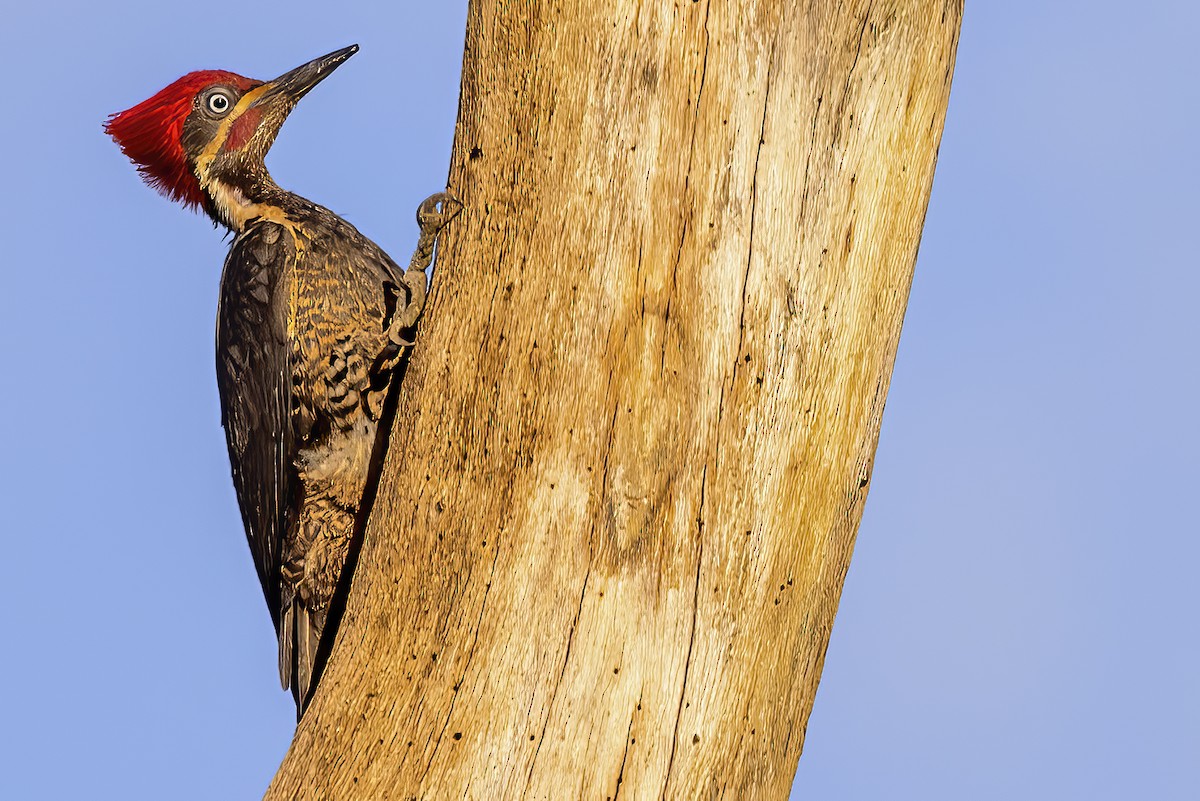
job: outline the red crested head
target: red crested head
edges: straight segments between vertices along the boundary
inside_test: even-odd
[[[202,206],[205,198],[197,178],[190,167],[182,139],[185,122],[192,111],[196,96],[209,87],[219,84],[233,86],[244,92],[261,83],[227,71],[208,70],[189,73],[141,103],[127,110],[111,115],[104,125],[105,132],[111,136],[126,156],[135,164],[146,183],[171,199],[182,202],[186,207]]]
[[[227,71],[201,71],[189,73],[136,106],[110,116],[103,127],[140,172],[145,182],[166,196],[189,207],[199,207],[232,230],[241,230],[267,194],[277,190],[263,162],[285,119],[306,94],[359,49],[353,45],[308,62],[265,84]]]

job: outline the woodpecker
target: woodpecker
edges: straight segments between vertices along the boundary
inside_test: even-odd
[[[383,250],[330,210],[278,187],[263,161],[287,116],[306,93],[359,50],[356,44],[316,59],[265,83],[222,70],[189,73],[138,105],[109,117],[104,128],[151,186],[188,208],[199,208],[234,234],[220,281],[216,344],[217,381],[234,485],[251,551],[277,634],[281,684],[293,693],[300,719],[318,680],[330,609],[350,553],[372,462],[382,445],[376,437],[391,377],[408,352],[425,302],[427,274],[438,232],[459,209],[448,193],[431,196],[418,209],[421,238],[408,270],[402,270]]]

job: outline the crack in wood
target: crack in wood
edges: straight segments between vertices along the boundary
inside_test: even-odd
[[[625,741],[625,746],[617,779],[616,788],[612,797],[612,801],[618,801],[619,796],[622,788],[624,771],[631,741],[631,734],[634,714],[630,715],[630,720]]]
[[[703,27],[705,36],[700,79],[693,108],[693,126],[691,131],[687,169],[685,173],[684,194],[685,202],[688,196],[695,152],[696,133],[699,126],[699,113],[706,80],[710,39],[708,24],[711,3],[706,3]],[[665,327],[669,321],[671,306],[677,287],[677,274],[687,233],[689,219],[684,216],[681,234],[674,262],[672,266],[671,288],[667,296],[667,302],[664,313],[664,330],[660,360],[660,378],[665,373],[665,352],[667,347],[668,333]]]
[[[686,695],[695,640],[698,611],[700,579],[704,548],[703,532],[707,477],[707,462],[703,468],[702,477],[700,506],[697,517],[697,530],[698,548],[694,586],[692,618],[684,669],[684,675],[676,712],[674,728],[664,784],[660,798],[665,801],[669,788],[677,747],[683,709]]]
[[[736,381],[743,345],[748,281],[753,257],[758,193],[758,178],[760,159],[765,140],[765,127],[769,109],[769,102],[775,66],[775,56],[777,40],[773,40],[766,78],[762,118],[760,124],[760,134],[757,146],[751,190],[751,202],[750,229],[745,271],[743,281],[739,322],[737,347],[735,351],[734,372],[733,377]]]
[[[841,126],[850,92],[851,81],[861,55],[863,42],[873,6],[873,0],[868,5],[861,24],[857,42],[855,55],[846,78],[838,114],[836,115],[837,127],[835,131],[834,140],[839,142],[841,135]]]
[[[582,612],[582,608],[591,572],[591,564],[590,560],[584,580],[577,609],[568,636],[568,640],[560,673],[556,680],[547,703],[546,714],[536,745],[534,755],[531,759],[525,785],[521,797],[527,797],[537,761],[553,711],[554,703],[562,683],[570,657],[575,635]]]
[[[580,619],[593,564],[595,548],[595,515],[589,536],[589,558],[576,612],[568,634],[568,639],[561,668],[546,705],[546,713],[537,741],[534,755],[530,762],[525,785],[521,797],[527,796],[537,761],[546,733],[556,698],[570,660],[575,634]],[[609,458],[613,449],[616,422],[620,403],[615,401],[609,429],[609,434],[605,452],[602,474],[601,497],[606,490],[608,480]]]

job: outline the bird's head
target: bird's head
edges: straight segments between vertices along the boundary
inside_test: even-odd
[[[358,50],[355,44],[307,63],[267,83],[224,71],[201,71],[189,73],[136,106],[110,116],[103,127],[135,165],[145,181],[166,196],[189,207],[203,207],[213,218],[227,222],[218,212],[222,193],[245,191],[244,182],[266,176],[263,160],[287,116],[306,93]]]

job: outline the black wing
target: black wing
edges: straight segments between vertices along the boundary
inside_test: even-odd
[[[293,451],[291,372],[288,332],[289,292],[296,247],[291,234],[275,223],[262,222],[253,226],[234,241],[222,273],[217,330],[217,377],[233,479],[247,536],[272,619],[279,630],[281,609],[281,547],[288,530],[298,480],[290,456]]]

